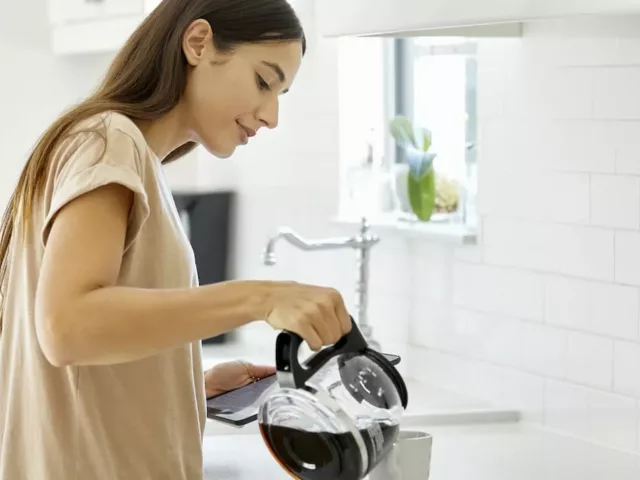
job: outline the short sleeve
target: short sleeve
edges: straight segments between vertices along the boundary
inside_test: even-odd
[[[144,171],[139,152],[133,139],[124,132],[107,127],[105,132],[83,132],[75,135],[62,146],[50,177],[53,183],[49,189],[51,193],[49,204],[41,234],[41,241],[45,246],[54,219],[63,207],[80,196],[98,188],[110,184],[118,184],[130,190],[135,195],[129,218],[125,244],[125,252],[137,237],[149,215],[149,207],[143,179]]]

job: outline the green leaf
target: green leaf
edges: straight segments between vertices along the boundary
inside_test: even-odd
[[[415,148],[418,148],[411,120],[407,116],[398,115],[390,122],[390,130],[393,137],[401,146],[411,145]]]
[[[432,144],[432,135],[431,131],[425,128],[420,128],[418,129],[420,141],[420,145],[423,151],[426,152],[429,150]]]
[[[429,221],[435,208],[436,194],[435,169],[430,169],[428,173],[419,178],[417,178],[412,175],[408,175],[408,195],[410,204],[413,211],[421,221]]]

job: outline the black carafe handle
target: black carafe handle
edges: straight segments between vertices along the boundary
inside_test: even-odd
[[[352,327],[351,331],[342,337],[334,344],[312,355],[301,365],[299,361],[299,347],[304,341],[298,334],[288,331],[283,331],[276,337],[276,368],[281,379],[287,379],[279,383],[287,383],[293,388],[300,388],[332,358],[338,355],[348,353],[363,353],[367,350],[368,345],[352,316],[350,316]]]

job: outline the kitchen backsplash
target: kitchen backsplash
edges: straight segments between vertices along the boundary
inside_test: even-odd
[[[437,303],[416,295],[409,334],[411,373],[413,377],[494,402],[522,408],[526,419],[615,448],[633,451],[638,450],[640,382],[639,307],[640,265],[640,18],[632,17],[617,19],[597,18],[527,24],[523,39],[481,41],[478,58],[480,134],[478,211],[482,219],[481,246],[460,256],[460,252],[446,256],[442,247],[420,245],[421,254],[408,260],[424,277],[413,277],[414,290],[441,292]]]

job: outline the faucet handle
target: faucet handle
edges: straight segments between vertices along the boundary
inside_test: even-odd
[[[272,266],[276,264],[276,255],[274,251],[269,249],[265,248],[262,256],[264,265]]]
[[[370,223],[365,216],[362,216],[360,222],[360,234],[362,235],[366,235],[370,230],[371,225]]]

